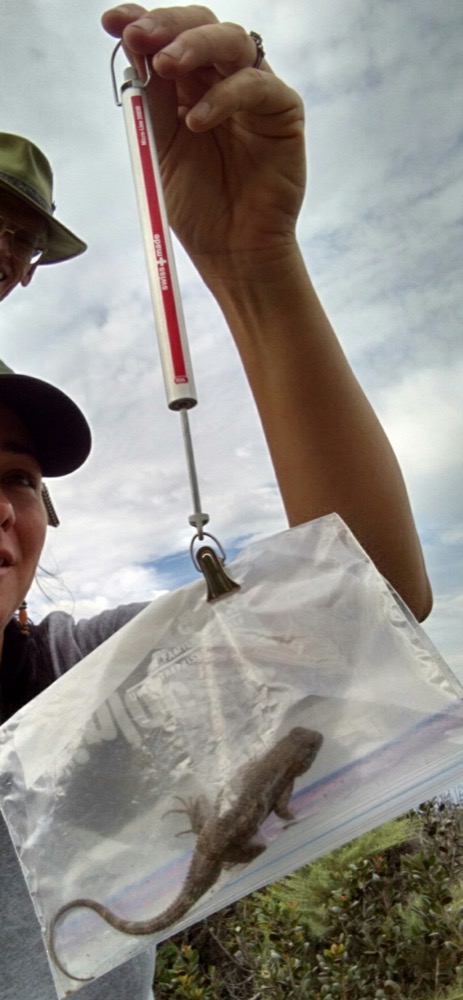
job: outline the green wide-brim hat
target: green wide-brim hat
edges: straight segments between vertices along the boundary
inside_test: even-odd
[[[34,447],[34,452],[43,474],[48,477],[55,477],[72,473],[84,463],[91,449],[91,433],[87,421],[79,407],[64,392],[52,385],[34,377],[15,373],[0,359],[0,403],[10,408],[21,420],[30,434]]]
[[[0,200],[2,190],[13,195],[41,215],[47,226],[47,248],[39,260],[39,265],[59,262],[76,256],[86,251],[87,245],[54,217],[55,206],[53,202],[53,175],[50,163],[38,147],[28,140],[20,136],[8,133],[0,133]]]

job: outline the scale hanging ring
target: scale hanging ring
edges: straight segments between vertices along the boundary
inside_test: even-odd
[[[221,559],[225,562],[226,556],[224,549],[218,539],[211,533],[203,531],[200,536],[199,532],[195,534],[191,540],[190,547],[190,552],[191,558],[196,569],[200,572],[202,572],[201,566],[199,564],[195,552],[193,551],[193,547],[196,540],[203,541],[204,537],[210,538],[216,544],[220,554]]]
[[[119,40],[113,51],[111,58],[111,76],[114,94],[115,102],[118,107],[122,107],[122,103],[119,97],[119,92],[117,84],[115,68],[115,62],[116,56],[123,43]],[[152,77],[152,69],[149,63],[147,55],[144,59],[146,75],[145,80],[140,82],[142,87],[146,88]]]

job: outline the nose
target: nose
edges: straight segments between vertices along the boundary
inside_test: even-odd
[[[0,490],[0,529],[7,530],[15,525],[15,514],[14,507],[5,495]]]

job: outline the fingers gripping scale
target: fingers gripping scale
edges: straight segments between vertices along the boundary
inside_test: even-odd
[[[188,521],[198,531],[191,543],[193,562],[206,578],[208,601],[218,600],[240,587],[225,574],[222,548],[213,535],[207,535],[217,543],[221,557],[209,546],[205,546],[206,559],[201,558],[202,549],[193,555],[193,546],[196,539],[203,540],[205,527],[210,517],[202,511],[192,442],[187,411],[197,404],[196,393],[183,312],[155,142],[145,89],[150,77],[147,62],[147,77],[144,83],[139,79],[136,69],[130,66],[125,69],[120,100],[115,77],[114,60],[122,43],[118,43],[113,53],[111,64],[113,85],[116,102],[123,110],[143,242],[157,336],[168,406],[172,410],[180,411],[185,451],[194,509]]]

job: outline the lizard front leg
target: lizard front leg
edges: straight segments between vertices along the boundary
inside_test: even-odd
[[[289,802],[293,793],[293,786],[294,782],[291,780],[278,797],[273,806],[273,810],[279,818],[290,821],[295,819],[294,814],[289,808]]]
[[[188,801],[179,796],[173,797],[182,803],[182,808],[173,808],[167,811],[164,815],[175,813],[186,813],[190,821],[191,826],[188,830],[180,831],[175,836],[179,836],[191,833],[198,835],[212,815],[213,809],[206,796],[202,795],[195,798],[189,798]]]

